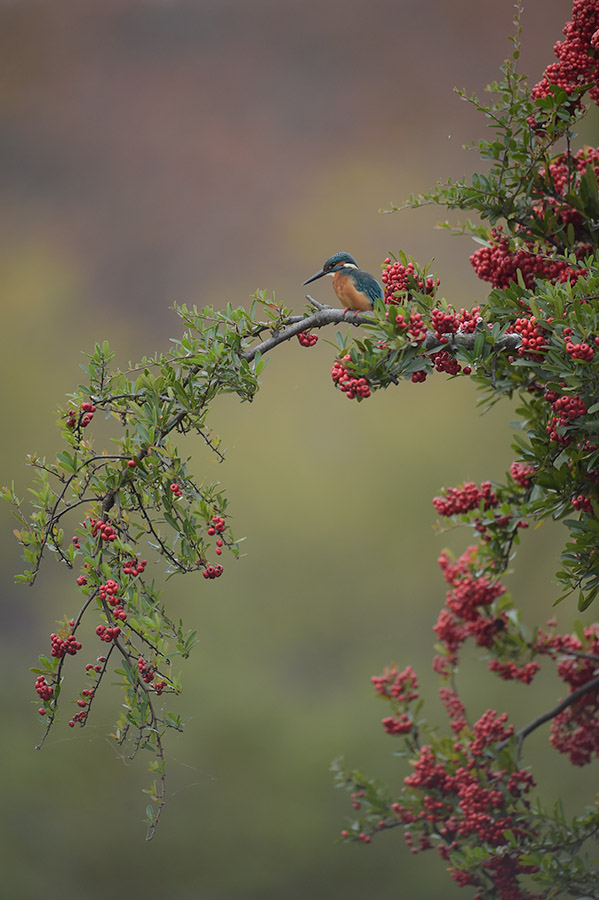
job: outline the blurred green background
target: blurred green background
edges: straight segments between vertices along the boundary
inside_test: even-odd
[[[68,573],[49,562],[32,590],[12,585],[20,562],[9,513],[2,508],[2,765],[0,857],[4,896],[19,900],[60,893],[64,900],[130,896],[246,900],[318,898],[462,897],[435,856],[411,858],[396,830],[367,847],[335,844],[351,808],[346,797],[333,789],[328,763],[336,756],[399,785],[405,773],[392,757],[393,740],[384,735],[369,679],[391,661],[418,669],[432,720],[444,722],[430,667],[434,625],[445,588],[435,560],[444,545],[464,550],[469,533],[435,534],[432,498],[444,484],[501,477],[510,460],[507,407],[481,417],[470,384],[436,377],[423,385],[404,384],[360,404],[348,403],[329,380],[333,350],[322,340],[312,352],[291,344],[274,354],[263,376],[264,387],[251,407],[227,397],[216,404],[212,420],[229,451],[219,467],[198,442],[187,442],[198,473],[227,487],[236,536],[246,535],[245,556],[214,583],[190,576],[167,586],[174,613],[199,629],[201,644],[184,667],[186,734],[170,740],[169,802],[154,842],[143,842],[145,760],[125,763],[107,740],[119,695],[105,696],[85,730],[56,727],[41,753],[33,750],[40,733],[30,666],[46,649],[56,618],[75,611],[78,598]],[[304,305],[302,283],[334,250],[349,250],[373,273],[389,250],[403,249],[424,263],[434,257],[445,297],[467,307],[486,294],[467,263],[473,245],[432,230],[440,212],[427,209],[383,217],[377,209],[477,166],[460,146],[481,134],[485,123],[451,93],[453,85],[481,91],[510,50],[512,2],[415,0],[53,0],[0,2],[1,245],[2,483],[14,480],[22,496],[31,480],[23,459],[30,450],[52,455],[57,447],[53,412],[79,379],[80,354],[107,337],[121,364],[165,346],[180,326],[170,304],[245,303],[258,286],[273,291],[300,312]],[[551,705],[562,689],[552,675],[532,689],[498,683],[473,659],[464,661],[459,684],[475,715],[490,706],[511,709],[516,727]],[[547,526],[527,536],[516,575],[508,580],[532,623],[549,617],[556,590],[551,577],[559,550],[559,533]],[[530,738],[529,754],[546,797],[562,792],[575,808],[593,794],[589,771],[575,772],[548,747],[546,728]],[[570,12],[569,3],[526,2],[523,67],[536,81]],[[67,695],[81,688],[84,652],[67,666]],[[331,302],[330,284],[317,283],[314,296]],[[596,116],[581,137],[597,144]],[[559,612],[569,622],[572,603]]]

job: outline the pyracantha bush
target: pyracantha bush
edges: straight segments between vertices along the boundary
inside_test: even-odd
[[[487,170],[408,201],[409,208],[429,202],[476,213],[482,223],[447,227],[474,238],[481,246],[472,257],[474,270],[492,289],[471,311],[440,298],[440,279],[401,253],[383,261],[384,296],[370,313],[355,313],[347,333],[338,332],[331,376],[337,389],[360,402],[404,379],[416,385],[431,376],[471,377],[489,405],[505,397],[519,399],[513,463],[503,479],[447,488],[432,502],[444,524],[470,527],[473,539],[457,560],[444,551],[438,561],[448,588],[434,628],[436,651],[431,665],[440,678],[439,695],[448,717],[448,733],[440,736],[424,719],[416,666],[409,660],[372,678],[377,696],[388,705],[381,727],[411,766],[399,792],[391,792],[375,780],[336,765],[337,779],[349,790],[355,815],[342,837],[368,844],[380,831],[400,827],[413,853],[436,848],[456,883],[474,888],[477,900],[595,896],[599,871],[587,854],[587,841],[599,832],[598,806],[572,819],[534,799],[535,780],[521,759],[526,735],[550,721],[550,745],[580,767],[596,756],[599,738],[599,629],[574,623],[570,633],[557,633],[555,623],[528,624],[501,581],[527,527],[549,518],[563,521],[566,540],[557,577],[562,600],[586,611],[599,593],[599,316],[598,149],[571,147],[574,124],[585,113],[584,98],[598,101],[599,0],[577,0],[556,60],[532,90],[518,70],[519,17],[513,52],[488,104],[468,98],[493,124],[493,139],[474,144]],[[87,687],[69,694],[77,709],[67,724],[84,726],[107,671],[116,672],[125,694],[114,732],[116,742],[152,752],[148,836],[152,836],[165,799],[164,730],[182,730],[182,718],[168,710],[167,695],[182,690],[175,663],[189,655],[197,636],[175,620],[147,570],[159,566],[168,574],[201,573],[207,583],[223,575],[222,552],[238,553],[223,491],[193,478],[173,439],[195,431],[218,458],[223,457],[208,422],[210,403],[222,391],[252,401],[266,354],[296,336],[302,346],[314,346],[317,329],[346,323],[345,311],[322,306],[310,298],[311,310],[299,316],[259,291],[249,309],[176,308],[187,330],[168,353],[156,355],[125,371],[113,370],[109,345],[98,345],[87,361],[86,382],[71,395],[58,420],[64,445],[51,461],[29,457],[36,474],[32,511],[24,510],[12,487],[4,491],[20,523],[16,532],[28,567],[21,580],[35,582],[44,554],[53,553],[72,573],[80,609],[51,632],[49,656],[41,655],[32,692],[45,737],[59,719],[71,655],[84,654]],[[541,666],[553,668],[564,685],[566,697],[518,729],[505,712],[490,709],[472,720],[456,683],[463,648],[472,647],[495,676],[531,687]],[[96,450],[93,433],[101,413],[114,424],[114,453]]]
[[[436,297],[436,285],[416,265],[397,267],[405,281],[392,301],[402,307],[399,334],[382,311],[369,339],[356,342],[349,355],[373,389],[411,374],[412,382],[441,369],[457,376],[466,364],[490,404],[505,396],[519,399],[514,461],[504,480],[446,488],[432,503],[446,525],[467,525],[477,539],[457,560],[444,551],[438,560],[448,589],[434,628],[437,643],[432,665],[440,680],[439,695],[447,714],[449,734],[442,736],[425,721],[415,670],[390,666],[372,680],[377,694],[390,707],[380,724],[395,743],[395,754],[411,762],[399,794],[339,762],[333,765],[338,784],[350,792],[355,817],[342,832],[342,839],[370,843],[379,832],[399,827],[412,853],[434,849],[442,856],[455,883],[472,888],[476,900],[532,900],[536,898],[596,896],[599,870],[588,845],[599,833],[598,805],[567,821],[560,807],[544,810],[532,774],[522,759],[526,736],[547,723],[550,745],[577,766],[587,765],[599,752],[599,626],[573,623],[573,633],[558,633],[553,619],[542,626],[528,623],[501,581],[525,528],[547,518],[562,519],[568,536],[557,577],[562,588],[561,601],[576,595],[580,612],[591,606],[599,591],[599,371],[594,350],[599,346],[598,149],[571,149],[572,125],[585,112],[584,95],[599,101],[599,2],[576,2],[562,42],[555,45],[558,62],[549,66],[540,82],[531,91],[516,69],[519,29],[513,57],[503,66],[503,80],[490,86],[495,99],[488,106],[469,99],[494,122],[495,138],[475,145],[490,169],[467,182],[449,183],[407,204],[412,207],[432,200],[453,209],[475,210],[490,226],[461,225],[453,230],[470,235],[482,245],[470,258],[477,276],[493,286],[489,296],[466,321]],[[542,667],[553,669],[564,684],[564,697],[517,729],[506,713],[489,710],[473,722],[458,688],[459,659],[469,645],[494,675],[530,687]],[[416,336],[404,326],[418,313],[423,327]],[[456,364],[453,369],[436,363],[442,349]],[[565,137],[568,150],[552,155],[554,145]],[[382,280],[388,283],[388,259]]]

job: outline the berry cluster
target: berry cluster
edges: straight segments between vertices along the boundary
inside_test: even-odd
[[[211,520],[211,523],[208,527],[208,534],[213,537],[216,534],[222,534],[226,527],[226,523],[224,518],[217,515],[214,515]]]
[[[68,723],[69,727],[74,727],[76,723],[80,723],[82,726],[85,722],[88,714],[88,709],[84,709],[78,713],[72,716]]]
[[[592,515],[594,514],[593,504],[589,498],[584,495],[580,494],[573,498],[572,499],[572,506],[577,510],[586,512]]]
[[[388,258],[384,260],[386,268],[382,272],[381,279],[385,287],[384,302],[388,304],[397,304],[403,299],[396,296],[398,292],[408,292],[410,287],[410,281],[414,281],[419,292],[432,294],[440,282],[431,277],[424,278],[420,275],[411,262],[406,266],[397,261],[393,262]]]
[[[147,565],[147,560],[143,559],[140,561],[133,559],[125,562],[123,569],[124,574],[132,577],[136,577],[143,574]]]
[[[566,23],[563,30],[565,41],[559,41],[553,46],[557,61],[547,67],[541,80],[532,89],[532,98],[545,98],[551,91],[551,85],[556,85],[561,88],[569,95],[585,84],[592,83],[589,94],[595,103],[599,103],[599,6],[599,0],[574,0],[572,17],[572,21]]]
[[[586,342],[574,344],[571,340],[566,340],[566,352],[570,355],[572,359],[581,360],[588,362],[592,361],[594,354],[594,349],[588,344]]]
[[[117,534],[113,526],[107,522],[99,519],[89,518],[89,524],[93,538],[99,534],[102,540],[109,542],[115,541],[117,538]],[[86,528],[88,523],[83,523]]]
[[[54,693],[54,688],[46,682],[45,676],[41,675],[37,677],[35,684],[35,689],[42,700],[46,701],[50,700]]]
[[[68,428],[73,429],[78,425],[83,428],[87,427],[93,419],[94,414],[96,410],[96,406],[90,402],[86,402],[81,403],[80,410],[71,409],[68,414],[66,424]]]
[[[546,432],[549,436],[549,440],[552,442],[559,443],[566,447],[571,441],[571,437],[561,434],[556,429],[563,425],[562,420],[556,416],[552,416],[549,420],[546,426]]]
[[[391,735],[405,734],[410,732],[413,724],[411,718],[405,713],[403,713],[395,717],[391,716],[383,718],[381,722],[384,728],[385,732]]]
[[[455,358],[450,355],[447,351],[443,350],[430,354],[430,358],[434,364],[436,372],[444,372],[451,375],[456,375],[460,372],[462,367]]]
[[[485,575],[476,576],[458,567],[446,566],[444,573],[451,587],[446,596],[446,604],[449,611],[456,617],[465,623],[466,633],[472,634],[477,637],[477,643],[483,646],[487,645],[486,636],[486,627],[479,631],[477,627],[481,617],[480,610],[488,607],[500,596],[505,592],[505,588],[498,582],[490,582]],[[499,622],[491,619],[491,624],[495,630],[499,630]],[[484,627],[488,624],[483,622]]]
[[[106,583],[99,586],[98,592],[101,600],[105,600],[113,607],[118,605],[120,601],[117,595],[120,588],[119,584],[111,578]]]
[[[343,365],[342,363],[352,359],[348,354],[342,358],[342,361],[335,361],[331,370],[331,376],[333,381],[340,390],[345,393],[349,399],[357,398],[358,400],[366,398],[370,396],[370,389],[367,379],[363,377],[357,378],[351,375]]]
[[[432,311],[432,325],[436,338],[441,342],[447,342],[447,334],[456,334],[458,331],[462,333],[473,333],[477,327],[480,310],[480,306],[476,306],[469,310],[462,308],[459,313],[449,310],[442,310],[436,307]]]
[[[411,377],[411,383],[422,383],[426,381],[427,376],[427,372],[424,370],[420,370],[413,373]]]
[[[459,697],[456,691],[443,685],[439,690],[439,696],[448,714],[452,730],[457,734],[467,727],[467,723],[464,704]]]
[[[567,395],[560,395],[556,392],[552,390],[546,390],[544,394],[544,399],[551,404],[553,410],[556,414],[550,418],[546,426],[546,431],[549,436],[550,441],[559,443],[566,447],[571,442],[572,438],[559,432],[557,429],[566,426],[572,421],[586,413],[587,409],[586,405],[578,395],[569,396]]]
[[[319,338],[317,334],[310,333],[303,331],[297,334],[298,342],[304,347],[312,347],[317,343]]]
[[[226,526],[226,522],[224,518],[215,514],[209,523],[207,531],[209,536],[221,535],[225,530]],[[222,538],[218,537],[215,543],[216,544],[215,551],[216,555],[220,556],[222,553],[223,542]],[[218,575],[208,575],[207,577],[218,577]],[[220,567],[221,572],[222,574],[222,565]]]
[[[382,719],[382,724],[386,732],[391,735],[406,734],[412,730],[413,721],[407,710],[408,705],[419,697],[417,675],[409,665],[400,673],[394,665],[385,669],[382,676],[373,676],[371,680],[377,692],[386,699],[390,700],[397,714],[393,716],[388,716]],[[403,711],[397,708],[399,704],[403,705]]]
[[[69,722],[69,727],[74,727],[75,723],[78,723],[84,725],[89,712],[88,705],[95,693],[93,689],[85,689],[81,691],[81,697],[76,702],[80,708],[80,712],[74,714]]]
[[[101,640],[107,643],[109,643],[117,638],[121,632],[121,628],[118,626],[114,626],[108,627],[102,624],[99,624],[96,629],[96,633]]]
[[[492,489],[491,481],[481,482],[480,489],[474,482],[467,482],[460,488],[450,488],[445,491],[445,497],[437,497],[433,498],[433,504],[438,514],[447,517],[454,515],[463,514],[475,509],[479,509],[482,501],[484,511],[497,505],[499,501]]]
[[[223,566],[219,564],[215,565],[208,565],[203,571],[203,577],[207,579],[212,579],[217,578],[221,576],[223,571]]]
[[[536,214],[541,220],[548,207],[562,227],[573,226],[575,239],[580,242],[588,238],[588,232],[584,232],[584,218],[581,212],[570,204],[567,198],[567,194],[578,194],[580,190],[580,178],[586,171],[588,166],[592,167],[596,176],[599,176],[599,150],[586,146],[575,154],[561,154],[553,159],[548,166],[539,168],[539,178],[543,184],[543,201],[532,206]]]
[[[74,656],[82,648],[82,644],[76,640],[75,636],[71,634],[66,639],[62,639],[53,632],[51,635],[51,656],[58,658],[63,658],[66,654]]]
[[[183,492],[180,486],[177,482],[174,482],[170,484],[170,490],[175,498],[179,498],[182,494]]]
[[[140,676],[144,682],[149,684],[154,680],[155,676],[155,669],[147,662],[141,656],[138,660],[138,668]]]
[[[454,313],[436,308],[432,309],[432,326],[435,332],[437,339],[442,342],[448,340],[446,334],[455,334],[458,329],[457,317]]]
[[[522,337],[521,343],[518,349],[518,355],[533,359],[538,358],[546,348],[547,339],[544,334],[543,327],[537,320],[535,316],[517,318],[513,324],[507,329],[507,333],[519,333]]]
[[[509,238],[502,234],[502,226],[496,226],[491,231],[491,239],[489,245],[480,248],[470,257],[470,261],[479,279],[492,283],[496,287],[504,289],[513,281],[517,281],[517,271],[520,270],[526,287],[533,288],[537,277],[556,282],[575,281],[582,273],[581,269],[575,269],[566,262],[546,257],[535,251],[533,244],[527,244],[525,249],[511,250]]]
[[[446,608],[441,610],[434,630],[445,651],[445,656],[434,658],[433,667],[439,675],[446,676],[457,663],[459,649],[469,636],[473,638],[478,646],[491,648],[496,637],[505,630],[507,619],[505,612],[494,614],[488,607],[506,591],[499,582],[491,582],[487,576],[476,571],[478,550],[476,546],[470,546],[460,558],[453,565],[444,551],[439,558],[439,564],[450,587],[446,595]]]
[[[398,672],[396,666],[393,666],[385,668],[382,676],[372,676],[371,681],[377,692],[382,696],[388,699],[393,699],[399,702],[408,703],[419,698],[418,687],[418,680],[416,674],[411,666],[407,666],[402,672]]]
[[[400,313],[395,316],[395,323],[400,331],[407,331],[410,336],[411,340],[417,343],[421,343],[425,340],[427,332],[427,328],[421,313],[416,312],[411,312],[407,320],[404,313]]]
[[[587,406],[579,395],[562,395],[551,401],[552,408],[559,418],[559,424],[564,425],[586,414],[587,410]],[[549,399],[549,395],[553,393],[548,391],[545,395],[545,399]]]
[[[488,666],[489,670],[496,673],[504,680],[518,680],[524,684],[530,684],[536,673],[540,670],[540,665],[536,662],[532,661],[522,666],[517,666],[513,661],[504,662],[494,659],[489,662]]]
[[[531,487],[532,479],[537,468],[532,464],[522,463],[518,461],[514,461],[510,467],[510,474],[514,481],[521,487],[528,490]]]
[[[572,154],[564,153],[557,156],[551,161],[547,169],[543,167],[539,170],[539,174],[547,178],[551,188],[551,192],[564,195],[576,189],[575,177],[584,173],[590,165],[599,177],[599,150],[591,147],[587,146]]]

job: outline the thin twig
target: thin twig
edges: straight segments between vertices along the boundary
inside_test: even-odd
[[[525,738],[544,723],[554,718],[563,711],[572,705],[581,697],[592,690],[599,689],[599,675],[575,690],[551,709],[537,717],[517,732],[516,737],[518,744],[518,755],[520,754],[522,745]],[[506,740],[497,745],[498,750],[502,749],[507,745],[508,741]]]

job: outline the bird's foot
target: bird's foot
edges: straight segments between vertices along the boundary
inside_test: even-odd
[[[363,310],[357,309],[353,309],[345,308],[343,312],[343,318],[345,321],[347,313],[353,313],[353,324],[357,324],[357,318]]]

